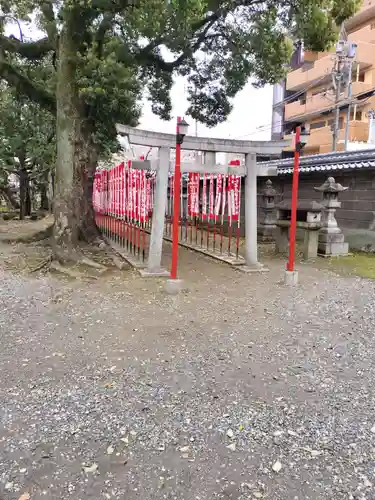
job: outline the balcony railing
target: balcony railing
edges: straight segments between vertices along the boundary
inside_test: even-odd
[[[316,150],[322,153],[330,152],[332,144],[332,132],[331,127],[328,126],[311,130],[306,146],[306,151],[307,153],[312,150]],[[368,138],[368,123],[365,122],[352,120],[349,126],[349,141],[358,142],[367,142]],[[338,149],[342,149],[342,145],[345,139],[345,122],[339,131],[338,140]],[[284,150],[293,150],[295,146],[290,146]]]
[[[307,143],[307,148],[328,145],[332,144],[332,132],[331,127],[326,126],[319,129],[312,130]],[[367,142],[368,138],[368,123],[360,121],[356,121],[352,120],[349,125],[349,141]],[[343,126],[339,131],[338,141],[345,141],[345,122]]]
[[[308,115],[324,111],[333,106],[334,104],[334,97],[332,92],[326,93],[328,94],[321,93],[306,98],[306,102],[302,105],[300,100],[285,105],[285,119],[289,120],[295,117],[303,117],[304,115]],[[362,82],[353,82],[352,87],[352,93],[353,97],[364,92],[371,89],[372,85]],[[343,94],[342,99],[345,98]]]
[[[328,107],[332,103],[332,99],[322,94],[318,94],[309,98],[308,96],[304,105],[299,101],[294,102],[286,105],[285,108],[285,119],[288,120],[292,118],[297,116],[301,116],[316,112]]]
[[[306,71],[302,68],[289,72],[287,79],[287,90],[299,90],[318,82],[323,84],[325,80],[330,80],[334,64],[334,53],[330,53],[315,61],[310,69]],[[361,70],[365,69],[375,64],[375,56],[374,45],[370,43],[358,42],[357,49],[356,60],[359,64]]]

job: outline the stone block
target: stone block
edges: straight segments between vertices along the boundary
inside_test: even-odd
[[[275,237],[277,229],[275,225],[269,225],[271,226],[265,225],[260,225],[259,224],[257,234],[258,232],[258,240],[261,242],[271,242],[275,241]]]
[[[298,285],[298,271],[290,271],[286,270],[284,276],[284,284],[287,286],[294,286]]]
[[[165,283],[165,292],[170,295],[176,295],[178,294],[185,289],[184,285],[184,281],[180,279],[168,279]]]
[[[286,253],[288,252],[289,244],[289,237],[288,239],[289,228],[287,227],[278,227],[276,233],[276,252],[279,253]]]
[[[305,233],[304,246],[303,252],[305,261],[306,260],[313,259],[317,257],[318,249],[318,232],[316,231],[306,231]]]
[[[319,254],[327,256],[340,256],[347,255],[349,251],[349,247],[348,243],[342,242],[344,243],[328,243],[324,245],[319,244],[318,249]]]
[[[322,232],[322,230],[319,234],[319,242],[320,244],[329,243],[343,243],[345,239],[344,235],[341,232],[337,233],[332,233]]]
[[[151,278],[168,277],[170,274],[170,272],[164,269],[160,268],[161,269],[155,269],[151,270],[147,269],[139,269],[138,271],[141,276],[142,277],[147,278]]]

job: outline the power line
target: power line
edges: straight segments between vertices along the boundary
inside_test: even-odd
[[[235,137],[234,140],[239,139],[253,135],[257,134],[259,132],[265,132],[269,130],[271,131],[274,124],[270,123],[259,127],[255,130],[247,134]],[[310,131],[310,135],[319,131],[321,129],[314,129]],[[284,123],[284,120],[281,120],[275,124],[279,125]]]
[[[273,126],[277,126],[286,122],[282,119],[272,124],[272,122],[260,126],[248,134],[244,134],[240,136],[237,136],[233,139],[240,139],[248,136],[253,135],[259,132],[266,131],[269,129],[271,130]],[[339,109],[343,107],[359,103],[358,99],[350,99],[349,102],[345,102],[340,106],[341,100],[337,103],[326,95],[324,95],[324,97],[334,105],[327,108],[329,109],[324,109],[325,114],[326,113],[334,109],[334,110]],[[361,100],[359,101],[364,105],[368,100]],[[312,99],[316,96],[311,96],[308,100]],[[319,116],[319,112],[316,116],[317,117]]]
[[[287,103],[291,102],[301,95],[302,95],[312,88],[316,86],[330,74],[328,73],[323,76],[306,87],[298,91],[294,94],[288,97],[283,100],[273,104],[273,108],[280,106],[284,104],[289,104]]]

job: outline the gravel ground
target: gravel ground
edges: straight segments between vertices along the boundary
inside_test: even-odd
[[[282,263],[272,261],[270,273],[262,275],[244,275],[184,250],[181,263],[182,275],[191,284],[188,292],[176,298],[163,295],[161,281],[144,281],[130,272],[109,275],[89,284],[62,281],[52,277],[30,277],[1,270],[0,309],[0,496],[1,500],[75,499],[166,500],[256,499],[307,500],[375,499],[375,400],[373,391],[375,342],[374,283],[356,278],[344,278],[306,266],[300,266],[301,286],[293,290],[281,286]]]

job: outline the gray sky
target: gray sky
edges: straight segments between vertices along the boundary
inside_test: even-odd
[[[234,108],[232,112],[225,123],[221,124],[214,128],[210,129],[201,124],[198,124],[198,136],[204,136],[227,138],[239,138],[249,140],[269,140],[271,135],[272,91],[272,86],[267,86],[261,89],[254,89],[249,82],[244,89],[237,96],[234,101]],[[175,120],[168,122],[162,121],[152,113],[150,105],[145,103],[140,124],[140,128],[171,133],[175,132]],[[183,115],[188,106],[185,96],[184,86],[184,79],[179,77],[176,81],[172,91],[173,112],[173,116]],[[195,126],[193,121],[186,118],[190,125],[189,134],[194,136],[195,132]],[[257,130],[260,126],[262,130]]]

